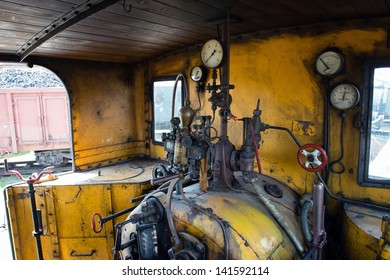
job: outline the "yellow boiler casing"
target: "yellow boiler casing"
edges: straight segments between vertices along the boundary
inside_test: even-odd
[[[184,188],[184,195],[173,193],[171,203],[171,210],[176,232],[188,233],[197,238],[206,248],[206,259],[229,259],[254,260],[259,259],[263,260],[272,259],[297,259],[301,257],[291,240],[269,211],[249,184],[243,183],[241,175],[236,176],[239,186],[235,185],[239,191],[232,190],[226,187],[212,187],[206,192],[200,191],[198,183]],[[286,222],[290,225],[291,229],[303,246],[304,242],[299,219],[299,195],[275,179],[259,174],[261,188],[264,196],[268,198]],[[129,241],[129,232],[135,232],[135,225],[127,224],[122,237],[122,245]],[[167,194],[160,192],[155,195],[166,209],[168,200]],[[122,253],[123,258],[128,259],[132,258],[130,251],[125,249]],[[135,213],[139,214],[141,210],[138,208],[129,215],[128,220]],[[226,248],[229,253],[226,257]]]

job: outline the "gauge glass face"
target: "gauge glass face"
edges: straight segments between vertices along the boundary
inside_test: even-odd
[[[204,65],[209,68],[215,68],[219,66],[222,62],[223,57],[224,53],[223,52],[223,48],[221,44],[218,40],[214,39],[210,39],[212,40],[207,41],[204,45],[201,52],[201,59]]]
[[[197,66],[196,66],[191,69],[190,76],[193,81],[197,82],[201,80],[203,76],[203,71],[201,67]]]
[[[343,63],[343,59],[340,53],[333,51],[329,51],[322,53],[317,59],[316,64],[316,68],[319,74],[326,76],[332,76],[338,73],[342,69]]]
[[[360,94],[358,90],[354,85],[350,84],[342,84],[337,86],[331,91],[330,98],[331,104],[338,109],[342,110],[346,110],[356,106],[360,99]]]

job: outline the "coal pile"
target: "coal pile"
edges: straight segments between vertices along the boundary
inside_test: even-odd
[[[39,71],[16,69],[5,69],[2,71],[0,71],[0,88],[37,88],[58,87],[62,87],[64,86],[60,79],[56,75],[50,71]]]

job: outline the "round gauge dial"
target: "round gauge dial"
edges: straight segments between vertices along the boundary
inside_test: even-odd
[[[211,39],[204,44],[202,48],[201,55],[201,59],[203,64],[208,68],[216,68],[221,65],[221,64],[223,60],[224,52],[222,44],[217,40],[215,39]]]
[[[341,53],[333,50],[329,50],[324,52],[319,55],[316,61],[316,69],[319,74],[330,77],[340,73],[343,68],[344,62],[343,55],[342,57]]]
[[[343,83],[343,84],[338,85],[331,90],[330,95],[330,101],[333,106],[338,109],[343,110],[347,110],[357,105],[360,100],[360,93],[357,87],[352,84],[347,83]]]
[[[190,76],[193,81],[197,82],[201,81],[204,77],[204,69],[202,67],[198,66],[194,66],[191,70],[190,72]]]

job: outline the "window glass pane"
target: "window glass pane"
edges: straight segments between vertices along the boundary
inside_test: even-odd
[[[371,110],[371,121],[370,146],[369,148],[370,152],[369,159],[368,178],[378,180],[390,180],[390,68],[385,67],[383,68],[375,68],[374,74],[373,92]]]
[[[154,123],[154,137],[153,141],[161,142],[162,133],[166,133],[170,131],[171,127],[170,123],[171,117],[173,90],[174,90],[175,80],[171,80],[169,81],[155,81],[153,84],[153,89]],[[178,116],[178,112],[182,105],[182,94],[181,87],[182,83],[179,79],[176,89],[175,104],[175,109],[174,116]]]

